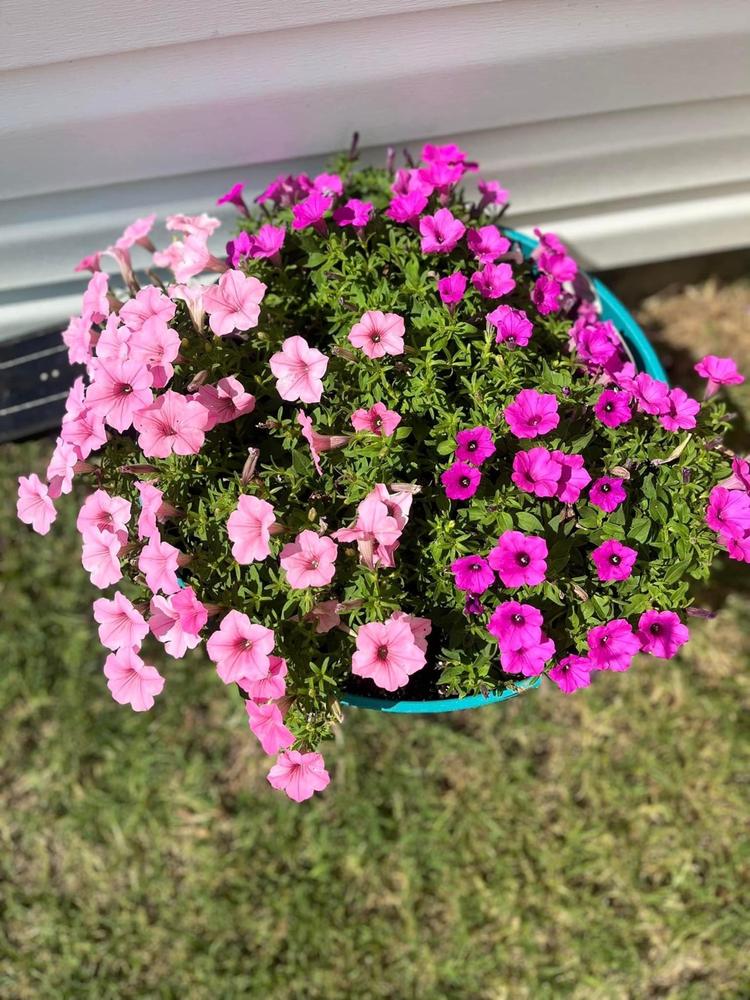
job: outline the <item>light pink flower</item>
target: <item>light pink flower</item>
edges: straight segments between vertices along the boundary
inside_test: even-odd
[[[161,591],[167,595],[176,593],[179,589],[179,583],[176,573],[179,566],[180,551],[166,541],[161,540],[158,535],[153,535],[141,551],[138,558],[138,569],[144,574],[148,588],[154,593]]]
[[[111,495],[103,489],[98,489],[87,497],[80,510],[76,524],[78,530],[84,538],[93,533],[107,531],[116,535],[123,545],[128,541],[128,525],[131,514],[131,502],[122,497]]]
[[[247,276],[239,270],[227,270],[220,278],[217,284],[209,287],[204,293],[203,302],[205,310],[209,315],[209,327],[218,336],[226,336],[236,331],[246,331],[253,327],[257,326],[260,312],[260,304],[266,292],[266,285],[253,276]]]
[[[278,707],[270,702],[262,705],[258,704],[249,699],[245,703],[250,729],[258,739],[264,752],[271,755],[291,746],[295,740],[294,734],[284,725],[282,715]]]
[[[178,356],[180,348],[180,337],[177,331],[171,328],[158,316],[153,316],[145,320],[138,332],[133,333],[129,341],[130,357],[134,360],[147,366],[152,375],[154,388],[164,388],[174,375],[174,363]]]
[[[83,408],[63,421],[60,435],[63,440],[76,448],[79,458],[84,461],[92,452],[101,448],[107,442],[107,433],[105,429],[103,417],[95,413],[88,408]]]
[[[336,599],[320,602],[316,604],[305,618],[305,620],[311,620],[315,622],[315,630],[317,634],[325,634],[340,625],[341,619],[339,612],[341,605],[340,601]]]
[[[118,591],[111,600],[104,598],[97,599],[93,605],[93,616],[99,627],[98,632],[101,643],[108,649],[115,651],[121,648],[140,648],[142,642],[150,629],[142,614],[135,608],[130,600]]]
[[[542,394],[533,389],[524,389],[517,394],[513,402],[506,407],[504,411],[505,418],[511,431],[517,438],[526,439],[532,439],[545,434],[557,427],[559,423],[558,405],[556,397],[552,394]]]
[[[57,499],[61,494],[67,494],[71,492],[74,473],[79,458],[77,449],[69,443],[58,436],[55,449],[50,459],[46,472],[49,496],[53,499]]]
[[[745,380],[743,375],[738,372],[735,361],[731,358],[720,357],[713,355],[707,355],[694,366],[694,370],[702,377],[709,381],[705,393],[706,399],[716,393],[721,386],[728,385],[742,384]]]
[[[352,672],[358,676],[372,679],[376,685],[387,691],[394,691],[408,682],[408,677],[426,664],[426,657],[415,641],[412,631],[407,622],[391,620],[381,623],[375,622],[359,626],[356,637],[356,649],[352,661]]]
[[[288,672],[286,660],[276,655],[270,655],[269,660],[269,672],[267,676],[258,680],[252,680],[248,678],[240,678],[237,683],[255,703],[278,699],[284,696],[286,688],[285,678]]]
[[[91,531],[83,536],[82,557],[82,565],[90,575],[92,584],[100,589],[104,589],[122,578],[122,572],[119,560],[119,553],[122,546],[121,540],[116,533],[106,530],[101,531]]]
[[[455,247],[465,232],[465,225],[446,208],[441,208],[432,216],[425,216],[420,219],[419,226],[421,237],[421,248],[423,253],[450,253]]]
[[[392,435],[402,419],[398,413],[388,410],[383,403],[376,403],[368,410],[361,408],[352,413],[351,421],[356,431],[368,431],[376,435],[388,437]]]
[[[145,217],[139,218],[125,228],[122,234],[114,244],[115,248],[119,250],[128,250],[135,245],[139,245],[150,251],[154,249],[153,244],[149,238],[149,234],[152,228],[156,218],[155,214],[151,214]]]
[[[237,509],[230,514],[227,524],[228,535],[233,544],[232,555],[239,564],[248,564],[254,561],[262,561],[270,555],[270,533],[275,521],[275,511],[271,504],[255,496],[243,495],[239,497]]]
[[[178,659],[184,656],[188,649],[194,649],[200,642],[200,632],[207,622],[208,615],[205,607],[196,597],[192,588],[187,587],[170,596],[164,597],[160,595],[153,596],[150,603],[151,614],[148,625],[153,635],[164,644],[165,650],[170,656]]]
[[[335,562],[338,548],[332,539],[310,530],[304,530],[298,534],[294,542],[287,543],[283,548],[280,555],[280,564],[285,573],[290,587],[297,589],[327,586],[335,576]]]
[[[300,802],[309,798],[317,791],[321,791],[326,788],[330,781],[330,777],[324,766],[324,760],[318,752],[302,753],[291,749],[280,754],[275,765],[269,771],[267,779],[274,789],[283,790],[292,801]]]
[[[190,285],[186,284],[178,284],[169,286],[170,294],[173,298],[184,302],[194,327],[198,332],[202,332],[205,313],[203,301],[205,286],[201,284]]]
[[[347,444],[350,439],[350,435],[323,435],[315,431],[311,419],[302,409],[297,412],[297,421],[302,429],[302,435],[309,445],[313,462],[318,475],[322,475],[322,467],[320,461],[320,452],[331,450],[342,447]]]
[[[255,396],[245,390],[239,379],[233,376],[228,376],[219,380],[216,385],[201,385],[197,392],[197,400],[207,412],[206,430],[210,430],[218,424],[231,422],[236,419],[253,411],[256,403]]]
[[[139,493],[141,502],[137,528],[138,538],[143,539],[158,534],[157,519],[161,512],[163,504],[163,492],[151,483],[147,482],[136,482],[135,487]]]
[[[112,313],[107,319],[105,328],[99,336],[96,342],[96,353],[97,361],[104,361],[121,363],[130,360],[130,340],[133,334],[126,326],[121,325],[117,313]],[[90,367],[95,368],[95,364]]]
[[[427,640],[432,630],[432,624],[429,619],[415,616],[399,610],[392,613],[390,617],[390,621],[403,621],[408,625],[412,633],[415,643],[422,652],[427,653]]]
[[[183,283],[210,267],[214,269],[224,270],[226,265],[219,267],[220,263],[213,256],[208,249],[205,235],[201,234],[188,235],[184,241],[176,240],[171,243],[162,251],[158,251],[153,254],[153,260],[156,266],[168,268],[172,270],[178,283]]]
[[[134,650],[123,648],[109,655],[105,661],[104,673],[108,680],[108,687],[114,700],[120,704],[128,704],[137,712],[146,711],[152,708],[156,697],[163,689],[165,681],[156,668],[146,664]]]
[[[86,402],[90,409],[103,418],[111,427],[122,433],[132,425],[135,415],[153,401],[151,387],[154,379],[144,364],[134,361],[119,362],[114,360],[96,362],[93,374],[93,381],[86,391]]]
[[[62,339],[68,349],[68,357],[70,364],[88,364],[92,357],[93,333],[90,317],[86,316],[76,316],[70,318],[67,328],[62,332]]]
[[[273,374],[277,379],[277,390],[282,399],[289,401],[299,400],[306,403],[316,403],[320,401],[323,391],[322,379],[325,374],[329,359],[315,348],[311,348],[302,336],[293,336],[284,340],[281,351],[274,354],[269,363]]]
[[[82,313],[85,318],[89,318],[92,322],[97,323],[104,321],[109,314],[110,310],[108,298],[108,275],[98,270],[90,280],[83,296],[82,307]]]
[[[52,499],[49,495],[48,487],[40,480],[37,474],[33,473],[27,477],[22,476],[18,478],[17,516],[22,522],[31,526],[34,531],[42,535],[46,535],[57,516],[57,512]]]
[[[218,676],[227,684],[238,682],[243,679],[260,680],[268,676],[270,668],[270,655],[276,639],[272,630],[250,621],[247,615],[233,609],[224,617],[218,630],[212,634],[206,645],[208,656],[216,665]]]
[[[384,484],[378,484],[358,506],[357,520],[351,528],[342,528],[332,534],[339,541],[356,541],[362,561],[372,569],[378,562],[390,567],[394,566],[393,555],[398,546],[401,534],[407,522],[411,501],[411,495],[404,492],[390,494]]]
[[[200,403],[171,390],[167,390],[149,405],[141,409],[134,417],[134,425],[139,433],[138,442],[144,454],[149,457],[165,458],[172,454],[185,455],[197,454],[203,445],[205,438],[205,429],[207,420],[206,411]]]
[[[370,358],[379,358],[388,355],[397,356],[404,353],[404,340],[405,326],[403,318],[393,312],[385,314],[380,310],[365,312],[357,323],[353,326],[348,335],[348,339],[354,346],[359,348]]]

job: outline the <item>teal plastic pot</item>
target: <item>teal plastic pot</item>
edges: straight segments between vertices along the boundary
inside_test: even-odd
[[[414,701],[346,694],[341,700],[343,705],[392,713],[407,714],[429,714],[471,709],[502,702],[540,685],[541,677],[527,679],[515,685],[514,689],[494,694],[445,699]],[[597,279],[593,279],[593,285],[600,300],[602,319],[611,321],[620,332],[638,368],[655,378],[667,382],[667,375],[646,335],[631,314],[615,295]],[[507,237],[519,243],[528,257],[537,245],[537,240],[524,234],[505,228],[504,232]]]

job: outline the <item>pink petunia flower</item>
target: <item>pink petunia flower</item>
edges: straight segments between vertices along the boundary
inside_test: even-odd
[[[337,174],[321,173],[314,178],[313,183],[314,189],[326,195],[333,197],[340,197],[343,193],[343,183],[341,177]]]
[[[123,648],[138,649],[150,629],[144,617],[122,593],[116,592],[112,600],[100,598],[93,603],[93,616],[99,626],[98,633],[102,645],[113,651]]]
[[[455,248],[465,231],[465,225],[446,208],[440,208],[431,216],[424,216],[420,219],[419,226],[421,237],[421,249],[423,253],[449,253]]]
[[[81,507],[76,524],[78,530],[84,538],[93,533],[107,531],[115,534],[123,545],[128,541],[128,526],[131,515],[131,502],[122,497],[111,495],[103,489],[98,489],[88,496]]]
[[[62,334],[62,339],[68,350],[68,359],[71,365],[76,364],[88,364],[92,357],[93,333],[90,318],[86,316],[82,317],[76,316],[70,318],[68,325]]]
[[[334,220],[339,227],[353,226],[356,229],[361,229],[367,225],[374,210],[374,205],[370,202],[361,201],[360,199],[352,198],[343,205],[334,210],[332,214]]]
[[[248,254],[255,259],[269,259],[273,262],[280,263],[280,252],[284,244],[286,236],[286,227],[263,224],[255,234],[249,235]]]
[[[399,168],[396,172],[394,180],[391,186],[391,191],[397,195],[407,195],[413,192],[417,191],[425,196],[425,205],[427,199],[433,192],[433,185],[428,181],[423,178],[418,169]]]
[[[397,356],[404,353],[404,340],[405,326],[403,318],[394,313],[385,314],[380,310],[365,312],[357,323],[353,326],[348,335],[348,340],[356,347],[360,348],[368,358],[379,358],[388,355]]]
[[[138,569],[144,574],[148,588],[154,593],[161,591],[167,595],[176,593],[179,589],[179,583],[176,573],[179,566],[180,554],[179,550],[166,541],[161,540],[158,535],[153,535],[141,551],[138,558]]]
[[[216,205],[231,204],[240,210],[244,215],[249,216],[249,211],[243,195],[245,185],[242,183],[235,183],[230,189],[216,200]]]
[[[168,325],[174,318],[176,310],[176,304],[159,289],[153,285],[147,285],[139,290],[134,298],[130,299],[123,305],[118,314],[119,320],[134,333],[138,332],[148,320],[156,318]]]
[[[404,622],[408,625],[411,631],[415,642],[419,649],[426,654],[428,646],[427,640],[432,630],[432,622],[428,619],[408,614],[399,610],[393,612],[390,617],[390,621]]]
[[[154,666],[147,665],[133,649],[123,648],[110,654],[105,660],[104,673],[108,680],[108,687],[116,703],[130,705],[133,710],[138,712],[150,710],[153,706],[155,698],[164,688],[165,680]]]
[[[258,680],[242,678],[236,683],[245,691],[250,699],[257,703],[265,701],[278,699],[284,696],[286,689],[286,683],[284,679],[288,671],[286,660],[278,656],[273,655],[269,656],[269,672],[267,676]]]
[[[239,379],[233,376],[222,377],[215,385],[202,385],[198,388],[196,397],[201,406],[207,411],[206,430],[211,430],[218,424],[231,422],[253,411],[256,403],[255,396],[245,390]]]
[[[706,399],[715,394],[721,386],[741,384],[745,381],[744,376],[738,372],[735,361],[731,358],[720,357],[713,355],[707,355],[694,366],[694,370],[702,377],[709,381],[705,393]]]
[[[121,235],[114,244],[115,248],[119,250],[128,250],[135,245],[139,245],[153,253],[154,247],[149,235],[153,227],[156,218],[156,214],[149,214],[148,216],[136,219],[124,229]]]
[[[585,468],[583,456],[578,454],[566,454],[558,450],[551,452],[552,458],[559,463],[561,472],[555,493],[556,498],[567,504],[572,504],[578,501],[582,492],[591,481],[591,476]]]
[[[195,216],[189,216],[178,213],[167,217],[165,225],[167,230],[180,232],[189,236],[198,236],[207,239],[221,226],[221,222],[218,218],[210,216],[206,213]]]
[[[206,645],[208,656],[216,665],[217,673],[225,684],[238,682],[242,679],[261,680],[268,675],[270,668],[270,655],[275,643],[274,632],[270,629],[250,621],[248,616],[233,609],[224,617],[219,628],[209,639]]]
[[[59,436],[56,441],[56,445],[47,467],[46,474],[49,495],[53,500],[71,492],[74,474],[79,458],[77,449]]]
[[[598,420],[609,428],[615,428],[632,420],[632,415],[628,395],[623,392],[607,388],[603,390],[594,406],[594,412]]]
[[[362,561],[371,568],[380,562],[393,564],[393,553],[399,541],[405,522],[405,514],[398,521],[394,514],[398,513],[394,505],[389,506],[377,491],[372,491],[357,507],[357,519],[352,527],[339,529],[332,534],[334,538],[342,542],[356,541]]]
[[[169,287],[170,294],[173,298],[184,302],[194,327],[198,332],[202,332],[205,314],[203,301],[205,286],[201,284],[190,285],[184,284],[174,284]]]
[[[456,435],[456,442],[455,457],[461,462],[467,462],[479,467],[494,454],[496,450],[490,429],[481,425],[476,427],[459,431]]]
[[[495,576],[486,559],[478,555],[469,555],[460,558],[451,563],[450,569],[454,577],[456,588],[475,594],[483,594],[494,582]]]
[[[529,648],[538,645],[542,640],[543,615],[535,606],[515,601],[507,601],[495,608],[488,624],[488,630],[498,641],[501,647],[507,649]]]
[[[688,396],[683,389],[676,387],[668,393],[668,409],[660,417],[660,422],[667,431],[690,430],[696,427],[696,416],[700,409],[700,403]]]
[[[481,270],[474,273],[471,278],[471,282],[484,298],[495,299],[507,294],[515,288],[516,283],[512,275],[512,267],[506,263],[497,264],[487,263]]]
[[[627,499],[627,493],[623,484],[623,480],[617,477],[605,476],[596,480],[589,489],[589,500],[593,505],[610,514]]]
[[[518,531],[511,530],[503,533],[498,539],[497,545],[489,553],[488,560],[490,567],[496,571],[504,587],[513,588],[524,586],[536,586],[546,580],[548,547],[545,540],[537,536],[525,535]]]
[[[302,429],[302,435],[308,443],[315,468],[318,474],[322,476],[322,467],[320,461],[320,452],[331,450],[345,446],[350,439],[350,435],[324,435],[315,431],[311,419],[302,409],[297,412],[297,421]]]
[[[545,275],[541,275],[536,279],[531,294],[531,299],[538,311],[542,315],[547,315],[560,309],[560,297],[562,293],[562,287],[558,281]]]
[[[144,322],[140,329],[130,337],[129,346],[131,359],[147,366],[152,376],[154,388],[164,388],[174,375],[174,363],[178,356],[180,348],[180,337],[176,330],[169,328],[159,317],[153,316]]]
[[[239,497],[237,509],[230,514],[227,524],[228,536],[233,543],[232,554],[235,560],[242,565],[257,561],[262,561],[270,555],[270,538],[271,530],[275,523],[275,511],[271,504],[255,496],[243,495]]]
[[[720,485],[730,490],[742,490],[750,495],[750,461],[736,454],[732,460],[732,475]]]
[[[393,435],[402,418],[397,412],[388,410],[383,403],[376,403],[368,410],[361,408],[352,413],[351,421],[356,431],[367,431],[380,436],[389,437]]]
[[[616,540],[607,540],[592,551],[591,556],[596,568],[599,579],[603,581],[618,581],[627,579],[631,574],[638,554],[636,550],[622,544]]]
[[[97,361],[93,374],[93,380],[86,393],[86,401],[89,408],[120,433],[124,432],[132,425],[136,414],[152,403],[153,397],[151,389],[153,378],[146,366],[136,361],[121,362],[113,360]]]
[[[558,405],[556,397],[552,394],[542,394],[533,389],[524,389],[517,394],[513,402],[505,408],[504,415],[512,434],[521,439],[532,439],[545,434],[557,427],[559,423]]]
[[[17,517],[24,523],[30,525],[35,532],[41,535],[46,535],[57,516],[57,512],[52,499],[49,495],[48,487],[40,480],[37,474],[33,473],[26,477],[21,475],[18,479]]]
[[[426,664],[425,652],[417,644],[407,621],[391,619],[383,623],[376,622],[365,624],[358,628],[355,641],[356,649],[352,661],[352,672],[358,676],[372,679],[376,685],[384,690],[391,692],[406,684],[410,676]]]
[[[416,226],[418,218],[426,206],[428,199],[426,194],[420,190],[413,190],[405,194],[396,195],[390,202],[384,214],[389,218],[398,223]]]
[[[470,498],[477,492],[481,479],[481,474],[478,469],[462,461],[457,461],[442,473],[440,478],[448,498],[454,500],[465,500]]]
[[[630,668],[634,656],[639,650],[640,644],[629,623],[624,619],[615,619],[605,624],[592,628],[588,633],[589,659],[593,669],[624,671]]]
[[[119,553],[122,547],[121,539],[114,533],[107,530],[90,532],[84,535],[82,549],[82,564],[85,570],[89,573],[92,584],[100,589],[104,589],[122,578],[122,572],[119,559]]]
[[[542,634],[540,640],[532,645],[507,648],[501,648],[500,662],[504,672],[513,674],[520,673],[526,676],[537,676],[543,672],[545,664],[556,653],[555,642]]]
[[[461,300],[465,293],[467,285],[467,278],[462,272],[456,272],[455,273],[437,280],[437,284],[438,292],[442,302],[450,307],[453,306]]]
[[[64,419],[60,435],[63,441],[72,445],[76,450],[80,459],[84,460],[93,452],[99,450],[106,442],[108,438],[103,418],[88,408],[84,408]]]
[[[496,342],[522,347],[528,344],[533,332],[533,325],[523,310],[515,309],[507,305],[501,305],[486,316],[488,322],[496,327]]]
[[[111,312],[108,299],[108,275],[98,270],[91,278],[83,295],[82,306],[83,317],[88,317],[92,322],[97,323],[103,322]]]
[[[258,704],[248,699],[245,704],[250,729],[258,739],[264,752],[269,755],[273,755],[291,746],[295,740],[294,734],[284,725],[281,712],[277,705],[270,702],[262,705]]]
[[[533,230],[539,239],[539,244],[532,255],[540,270],[560,282],[573,281],[579,269],[574,259],[567,255],[566,247],[554,233],[543,233],[538,229]]]
[[[151,483],[147,482],[136,482],[135,487],[140,497],[140,510],[137,527],[138,539],[149,538],[158,533],[157,518],[162,513],[163,501],[163,492]]]
[[[286,544],[280,554],[280,564],[286,575],[289,586],[295,589],[304,589],[308,587],[320,587],[328,585],[335,575],[335,564],[337,553],[336,543],[329,537],[320,535],[310,530],[304,530],[297,535],[294,541]]]
[[[150,404],[139,411],[134,418],[134,424],[138,434],[138,444],[147,457],[166,458],[171,454],[184,455],[197,455],[204,443],[207,418],[205,408],[198,402],[171,390],[167,390]]]
[[[80,260],[73,269],[76,272],[90,271],[94,273],[101,270],[101,251],[97,251]]]
[[[721,486],[715,486],[709,496],[709,502],[706,513],[706,522],[711,529],[732,538],[741,538],[750,531],[750,496],[736,491],[731,491]]]
[[[591,664],[587,657],[572,654],[561,659],[554,667],[549,670],[548,677],[566,694],[570,694],[576,690],[590,686],[591,680]]]
[[[519,452],[514,455],[511,479],[518,488],[525,492],[532,493],[538,497],[550,497],[556,494],[562,474],[562,466],[546,448],[536,447],[526,451]]]
[[[586,322],[579,318],[570,329],[569,343],[571,351],[575,351],[579,357],[593,367],[602,367],[610,365],[614,359],[619,355],[620,343],[616,328],[609,322]],[[629,384],[628,389],[632,390],[633,386]],[[626,387],[619,383],[621,388]]]
[[[750,532],[741,537],[732,537],[725,534],[719,534],[719,540],[726,546],[728,555],[730,559],[746,563],[750,563]]]
[[[124,362],[131,360],[131,351],[130,342],[133,334],[126,326],[121,325],[117,314],[113,313],[107,319],[105,328],[98,337],[96,344],[96,355],[97,361]]]
[[[509,197],[509,193],[497,180],[478,180],[478,189],[481,195],[481,199],[477,207],[480,212],[488,205],[493,204],[504,204],[508,202]]]
[[[498,257],[508,252],[510,248],[510,241],[501,235],[497,227],[493,225],[488,225],[475,229],[470,229],[467,235],[467,246],[481,264],[494,263]]]
[[[217,284],[208,287],[204,292],[203,305],[209,316],[209,327],[218,336],[226,336],[236,331],[246,331],[257,325],[260,313],[260,304],[268,287],[253,276],[248,276],[239,270],[230,269],[221,275]]]
[[[635,377],[633,385],[633,397],[639,410],[650,415],[658,415],[666,413],[669,408],[669,387],[662,381],[655,379],[647,373],[641,372]]]
[[[641,615],[638,622],[637,637],[640,643],[640,651],[665,659],[672,659],[677,652],[690,638],[687,626],[681,622],[679,617],[675,612],[667,611],[648,610]]]
[[[284,340],[281,351],[274,354],[269,363],[273,374],[277,379],[277,390],[282,399],[289,401],[301,401],[307,403],[319,403],[323,392],[322,379],[327,369],[328,358],[315,348],[311,348],[302,336],[293,336]]]
[[[324,761],[321,755],[315,752],[303,753],[292,749],[281,753],[266,777],[273,788],[284,791],[289,798],[296,802],[306,801],[316,792],[324,790],[330,782],[330,777],[324,766]]]
[[[174,240],[164,250],[155,252],[152,258],[157,267],[170,268],[175,276],[176,281],[181,284],[186,282],[193,277],[208,269],[222,271],[226,269],[226,264],[216,259],[210,252],[207,245],[207,238],[205,234],[198,233],[187,236],[184,241]]]
[[[326,235],[327,227],[324,218],[325,213],[330,209],[333,203],[333,199],[314,189],[305,199],[292,206],[293,219],[292,229],[299,230],[311,227],[322,235]]]
[[[178,659],[183,657],[188,649],[194,649],[200,642],[200,633],[208,619],[208,613],[202,602],[198,600],[192,588],[186,587],[167,597],[156,595],[151,599],[150,606],[151,613],[148,625],[153,635],[164,644],[166,652],[171,656]]]

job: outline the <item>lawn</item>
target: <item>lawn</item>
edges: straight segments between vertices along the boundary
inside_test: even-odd
[[[167,666],[168,684],[152,712],[140,716],[110,700],[101,670],[103,658],[89,614],[94,593],[80,565],[73,502],[64,503],[49,543],[27,532],[14,518],[15,476],[31,469],[42,472],[51,443],[40,440],[1,448],[0,557],[0,720],[0,998],[182,998],[506,1000],[746,997],[750,851],[748,844],[750,662],[749,575],[733,563],[702,602],[720,610],[715,620],[691,620],[693,640],[675,662],[641,658],[628,674],[598,675],[592,688],[566,699],[548,684],[505,705],[444,717],[405,719],[351,709],[325,754],[333,781],[325,794],[299,807],[271,790],[264,778],[268,765],[248,730],[244,710],[200,655]],[[711,282],[647,299],[640,314],[677,372],[703,351],[734,352],[750,374],[750,287]],[[750,394],[744,387],[734,396],[743,413],[750,413]]]

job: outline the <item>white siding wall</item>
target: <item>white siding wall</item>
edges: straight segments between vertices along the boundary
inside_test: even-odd
[[[505,0],[488,3],[451,0],[310,0],[283,5],[269,0],[129,0],[5,1],[0,7],[0,335],[40,324],[69,309],[72,264],[87,252],[105,245],[137,214],[207,209],[228,184],[242,178],[254,189],[283,166],[313,169],[359,129],[372,157],[383,156],[383,145],[455,137],[482,163],[484,176],[499,176],[513,192],[512,220],[522,228],[538,224],[557,228],[592,266],[602,267],[750,244],[750,3],[746,0]]]

